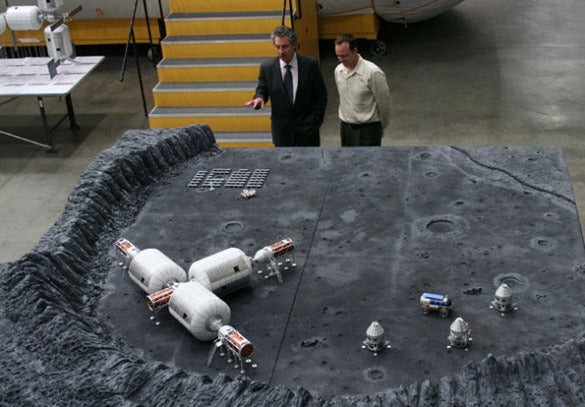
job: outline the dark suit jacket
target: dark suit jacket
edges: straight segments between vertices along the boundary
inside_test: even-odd
[[[327,93],[322,74],[316,58],[297,54],[298,66],[298,85],[294,105],[291,106],[286,95],[278,57],[274,58],[261,64],[258,83],[254,98],[260,97],[266,102],[271,99],[271,110],[272,136],[275,146],[320,146],[319,128],[323,122],[327,100]]]

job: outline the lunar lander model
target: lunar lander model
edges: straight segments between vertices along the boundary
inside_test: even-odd
[[[461,317],[457,317],[454,322],[450,326],[450,334],[447,338],[450,344],[448,347],[466,348],[471,340],[472,342],[471,334],[471,330],[468,323]]]
[[[491,303],[491,307],[502,313],[510,312],[510,311],[514,310],[515,306],[513,302],[513,294],[512,290],[508,284],[502,283],[497,289],[494,296],[494,299]]]
[[[384,330],[378,321],[373,321],[369,326],[366,331],[366,339],[362,342],[363,344],[362,348],[364,348],[372,352],[376,355],[380,351],[386,348],[391,349],[390,341],[385,339],[385,332]]]

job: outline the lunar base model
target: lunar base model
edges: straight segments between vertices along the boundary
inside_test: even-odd
[[[123,404],[150,405],[163,402],[197,405],[392,405],[578,405],[585,402],[585,346],[582,295],[585,255],[567,170],[561,149],[516,147],[419,147],[415,148],[218,150],[206,125],[181,129],[128,132],[115,147],[101,154],[83,175],[62,216],[31,253],[14,263],[0,265],[1,402],[15,404]],[[252,254],[268,243],[289,235],[295,243],[297,267],[283,276],[283,283],[254,274],[249,287],[221,297],[232,309],[232,322],[254,343],[257,368],[243,375],[219,359],[205,366],[210,343],[198,341],[175,320],[162,312],[151,321],[144,294],[121,268],[114,244],[122,235],[143,248],[156,248],[185,269],[197,260],[233,246]],[[245,170],[270,169],[254,197],[242,199],[241,188],[220,186],[188,187],[199,171],[209,173],[215,169]],[[419,302],[422,292],[447,293],[453,304],[446,318],[433,311],[424,316]],[[370,322],[379,320],[392,347],[374,354],[361,348]],[[465,348],[447,348],[450,325],[461,316],[473,330],[473,341]],[[512,289],[515,308],[505,314],[490,308],[496,289],[505,282]]]

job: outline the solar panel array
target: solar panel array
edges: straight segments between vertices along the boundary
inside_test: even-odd
[[[261,188],[264,184],[269,173],[270,169],[255,169],[251,171],[248,169],[239,169],[233,170],[230,168],[217,168],[210,170],[199,170],[187,185],[191,188],[220,188],[224,187],[229,188]]]

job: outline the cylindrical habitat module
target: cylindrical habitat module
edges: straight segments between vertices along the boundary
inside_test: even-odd
[[[318,0],[319,12],[319,17],[336,16],[343,16],[359,14],[370,14],[375,12],[381,18],[389,22],[396,23],[402,23],[407,22],[411,23],[427,19],[440,14],[450,9],[463,1],[463,0],[386,0]]]
[[[74,53],[73,46],[67,26],[61,25],[54,30],[51,29],[51,26],[47,26],[44,31],[46,44],[49,56],[55,60],[60,60],[72,57]]]
[[[51,13],[57,12],[63,5],[63,0],[38,0],[38,5],[44,12]]]
[[[233,327],[229,325],[225,325],[220,328],[218,332],[218,336],[226,346],[228,346],[234,351],[242,358],[246,358],[250,357],[253,353],[254,349],[254,345],[247,339],[237,330]]]
[[[169,303],[169,310],[172,316],[176,318],[190,333],[198,339],[204,341],[208,341],[216,338],[219,329],[224,325],[229,323],[231,316],[231,311],[228,305],[214,294],[196,281],[192,281],[182,284],[180,284],[176,287]]]
[[[241,250],[236,248],[229,248],[222,251],[197,261],[192,264],[189,269],[189,279],[198,282],[208,289],[217,294],[227,294],[248,285],[252,269],[250,258]]]
[[[167,306],[174,292],[175,287],[168,287],[147,296],[147,302],[148,308],[152,311],[157,311]]]
[[[253,258],[253,261],[258,262],[267,262],[277,257],[283,256],[285,254],[294,250],[294,244],[291,238],[287,238],[280,241],[269,246],[264,247],[256,252]]]
[[[14,31],[37,30],[41,27],[44,19],[41,10],[35,6],[15,6],[7,8],[5,16],[7,25]]]
[[[274,255],[274,257],[279,257],[284,255],[285,254],[294,250],[294,244],[291,238],[286,238],[270,246],[271,249]]]
[[[143,290],[149,295],[171,285],[176,282],[184,282],[187,280],[185,271],[178,265],[160,251],[156,249],[145,249],[136,254],[132,260],[128,268],[128,272],[131,279]]]

